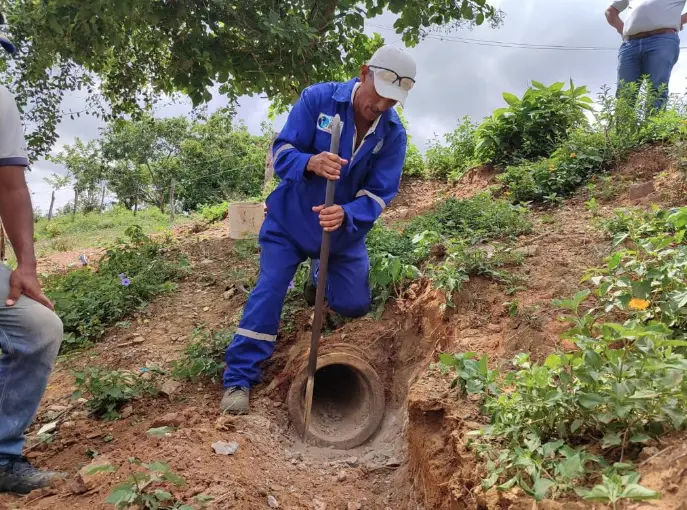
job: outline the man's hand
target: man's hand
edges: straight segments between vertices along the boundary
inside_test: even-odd
[[[347,163],[347,161],[332,153],[328,152],[323,152],[310,158],[307,165],[307,170],[312,172],[318,176],[323,177],[329,180],[339,180],[341,168]]]
[[[343,223],[345,216],[343,208],[339,205],[335,205],[325,208],[325,205],[313,207],[313,212],[318,213],[320,220],[320,224],[323,228],[325,232],[332,232],[338,229]]]
[[[36,301],[54,311],[53,305],[47,297],[43,293],[40,286],[35,269],[27,268],[20,266],[10,274],[10,287],[9,294],[6,300],[6,306],[13,306],[22,294]]]

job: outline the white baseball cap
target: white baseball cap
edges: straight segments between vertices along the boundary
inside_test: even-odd
[[[413,59],[406,53],[400,49],[392,46],[383,46],[377,50],[371,58],[367,65],[374,74],[374,83],[377,93],[384,98],[395,100],[399,102],[403,105],[407,97],[408,93],[413,87],[415,83],[416,69],[416,65]]]

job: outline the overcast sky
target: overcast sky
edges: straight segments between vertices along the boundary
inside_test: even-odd
[[[408,51],[418,64],[417,84],[410,94],[404,113],[410,124],[409,132],[422,152],[435,133],[441,135],[452,130],[462,116],[467,115],[478,121],[505,104],[500,94],[505,90],[521,96],[532,78],[546,84],[573,79],[576,85],[586,85],[596,94],[603,85],[615,86],[617,55],[620,37],[605,21],[604,10],[611,1],[587,0],[491,0],[492,4],[500,6],[507,15],[501,28],[493,30],[486,26],[453,32],[448,36],[505,42],[603,48],[609,49],[589,51],[541,50],[477,45],[430,38]],[[96,118],[82,117],[73,121],[67,118],[58,129],[59,139],[57,147],[72,143],[76,137],[86,140],[96,137],[101,123]],[[50,188],[42,179],[54,171],[63,172],[54,165],[39,160],[28,177],[29,185],[34,194],[34,204],[46,212],[50,199]],[[268,101],[256,97],[241,99],[238,114],[252,132],[259,133],[261,122],[267,119]],[[370,21],[365,32],[379,32],[389,44],[404,46],[394,31],[381,29],[377,26],[391,27],[395,17],[385,15]],[[670,86],[671,92],[682,93],[687,89],[687,55],[674,68]],[[157,116],[188,115],[191,102],[181,101],[158,108]],[[70,96],[65,100],[64,109],[81,110],[82,98]],[[64,205],[71,197],[71,191],[65,190],[58,195],[57,205]],[[216,96],[209,105],[211,111],[227,103],[222,97]],[[283,117],[277,119],[275,126],[278,130],[284,121]]]

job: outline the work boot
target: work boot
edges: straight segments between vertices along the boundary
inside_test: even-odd
[[[249,410],[249,388],[241,387],[230,387],[225,390],[225,392],[220,404],[220,409],[222,413],[237,414],[247,414]]]
[[[63,479],[67,476],[62,473],[38,469],[31,465],[25,457],[21,456],[0,456],[0,493],[7,492],[22,494],[27,494],[34,490],[51,486],[56,480]]]

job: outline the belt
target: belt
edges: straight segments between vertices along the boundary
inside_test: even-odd
[[[662,34],[677,33],[677,30],[673,28],[662,28],[664,29],[659,29],[651,31],[642,32],[635,34],[627,36],[628,40],[640,39]]]

